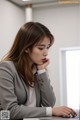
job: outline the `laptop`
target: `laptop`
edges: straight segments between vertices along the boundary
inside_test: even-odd
[[[25,118],[22,120],[80,120],[78,116],[74,117],[76,118],[68,118],[56,117],[47,117],[35,118]]]

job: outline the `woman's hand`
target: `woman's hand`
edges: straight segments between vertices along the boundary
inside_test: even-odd
[[[47,59],[42,63],[44,64],[38,64],[37,67],[38,70],[46,69],[49,63],[49,59]]]
[[[75,117],[77,115],[75,111],[74,110],[70,108],[65,106],[61,106],[61,107],[52,108],[53,117],[54,116],[66,117],[70,118],[68,117]]]

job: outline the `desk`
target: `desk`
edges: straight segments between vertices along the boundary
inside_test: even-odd
[[[40,118],[25,118],[22,120],[79,120],[79,118],[68,118],[56,117],[42,117]]]

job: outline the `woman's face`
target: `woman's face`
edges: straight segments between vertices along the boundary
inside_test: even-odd
[[[33,47],[32,51],[29,50],[28,53],[31,60],[32,64],[34,63],[39,65],[42,64],[43,64],[43,62],[48,58],[46,58],[48,54],[48,50],[50,46],[50,39],[46,37],[45,37],[42,42],[41,42],[37,45]]]

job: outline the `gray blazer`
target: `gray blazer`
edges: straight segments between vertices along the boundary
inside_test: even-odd
[[[36,107],[29,107],[26,105],[28,98],[29,93],[28,88],[25,84],[24,82],[19,76],[17,72],[13,62],[9,61],[5,61],[5,62],[0,63],[0,109],[6,110],[6,109],[10,110],[10,115],[11,119],[20,119],[30,117],[41,117],[46,116],[46,107],[50,107],[49,106],[53,107],[55,103],[55,97],[51,84],[50,86],[50,82],[47,76],[46,72],[45,72],[41,74],[35,74],[34,77],[35,81],[34,85],[35,83],[36,100]]]

